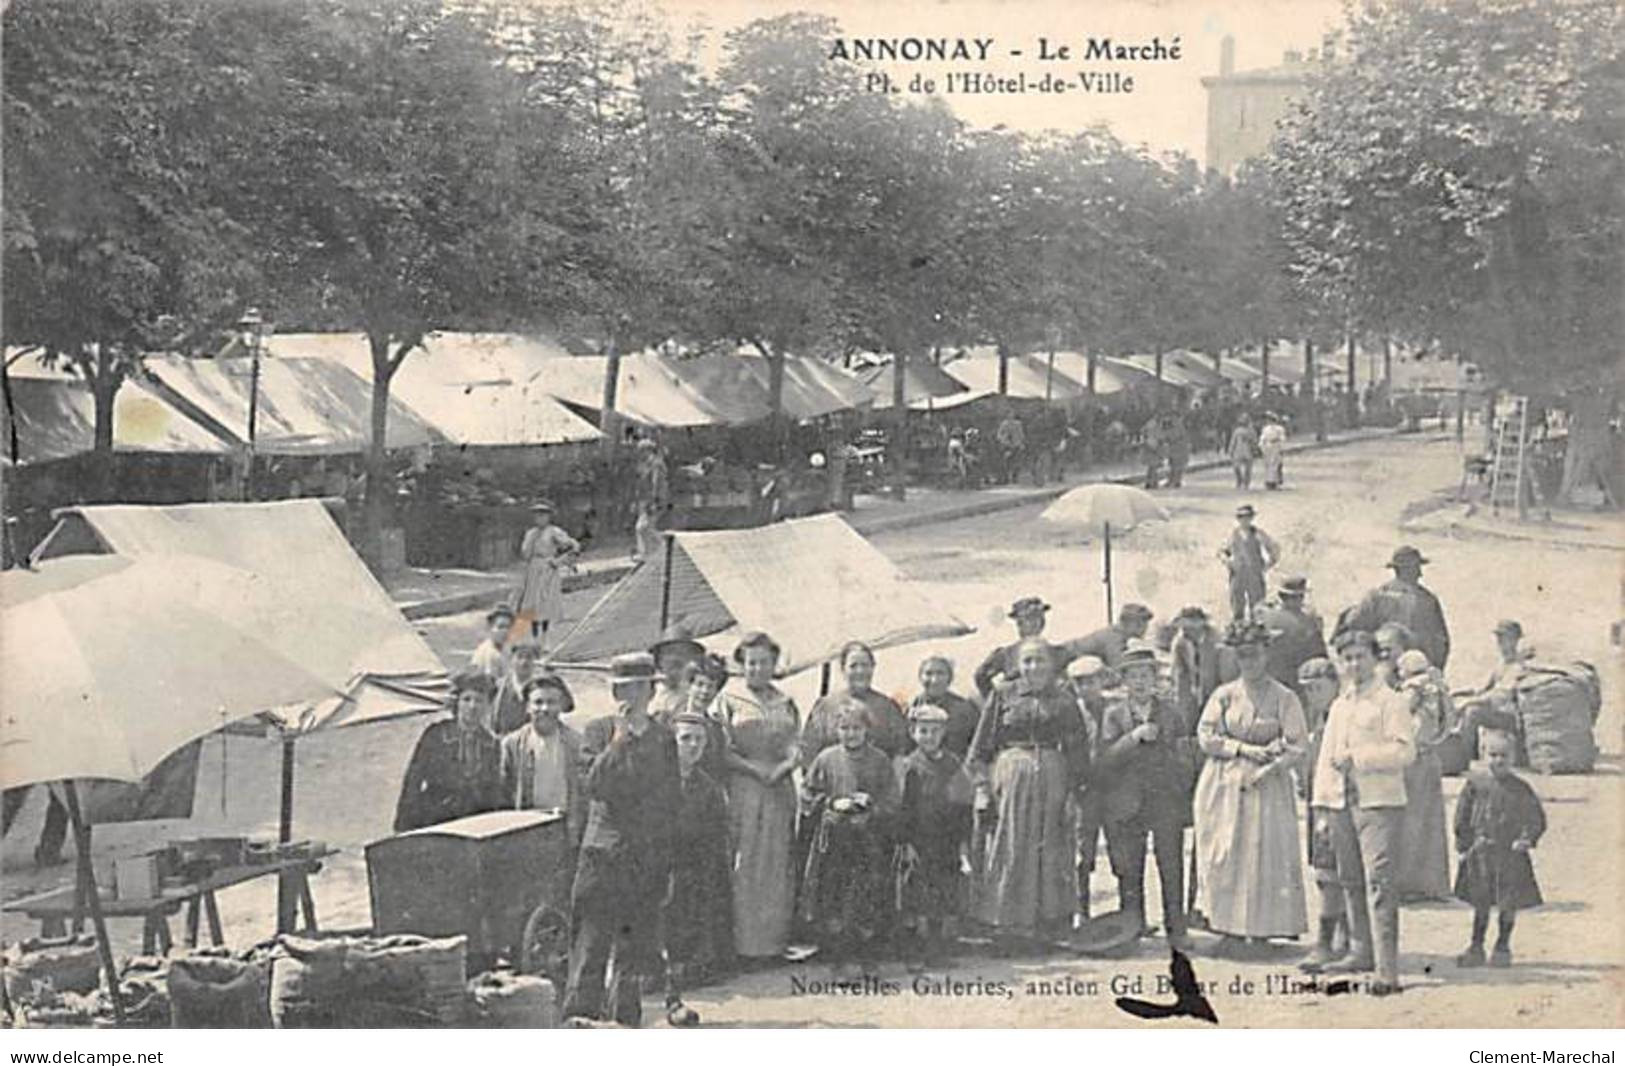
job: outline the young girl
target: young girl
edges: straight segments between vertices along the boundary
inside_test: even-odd
[[[1529,855],[1547,826],[1541,803],[1530,786],[1512,771],[1512,740],[1505,732],[1484,731],[1480,749],[1489,773],[1469,777],[1458,800],[1454,821],[1455,842],[1461,855],[1455,886],[1456,897],[1474,906],[1471,944],[1456,960],[1459,967],[1475,967],[1485,965],[1484,943],[1492,907],[1499,910],[1498,937],[1487,963],[1495,968],[1511,965],[1510,939],[1518,910],[1543,903]]]
[[[824,749],[812,762],[803,784],[803,805],[817,825],[802,887],[803,917],[825,937],[825,945],[839,970],[855,954],[864,955],[890,910],[893,824],[899,805],[898,784],[889,758],[867,739],[867,708],[855,699],[843,705],[836,720],[837,745]]]

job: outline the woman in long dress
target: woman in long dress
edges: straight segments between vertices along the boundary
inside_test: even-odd
[[[1198,744],[1206,758],[1194,796],[1200,908],[1213,930],[1227,936],[1259,939],[1298,936],[1308,931],[1292,770],[1308,748],[1308,729],[1299,699],[1268,673],[1265,652],[1269,631],[1257,623],[1241,622],[1232,625],[1225,639],[1236,651],[1241,677],[1214,690],[1197,725]]]
[[[1396,665],[1401,691],[1407,695],[1416,729],[1416,759],[1405,768],[1406,807],[1399,854],[1398,884],[1401,901],[1449,899],[1452,887],[1449,872],[1449,838],[1442,785],[1442,767],[1437,748],[1452,725],[1449,693],[1437,668],[1431,666],[1424,653],[1414,648],[1400,653]]]
[[[980,769],[986,767],[996,819],[980,878],[978,916],[1006,942],[1065,931],[1077,903],[1074,827],[1068,813],[1067,797],[1082,784],[1091,755],[1084,714],[1072,693],[1057,683],[1050,647],[1036,637],[1023,642],[1016,653],[1019,673],[1016,683],[997,689],[984,709],[971,746],[971,761]]]
[[[772,683],[781,649],[764,633],[746,635],[733,653],[744,674],[744,689],[723,693],[715,707],[727,740],[727,792],[734,850],[733,897],[735,950],[742,959],[777,959],[787,947],[795,905],[794,845],[797,799],[792,777],[796,764],[800,715],[794,701]]]
[[[548,628],[562,617],[563,581],[564,568],[572,563],[582,546],[561,528],[552,523],[553,506],[545,500],[533,505],[534,525],[525,533],[519,555],[526,565],[517,608],[519,621],[529,621],[531,638],[545,643]]]
[[[1274,415],[1265,415],[1266,422],[1259,434],[1258,441],[1263,470],[1265,488],[1271,490],[1281,488],[1284,482],[1284,453],[1287,436],[1286,429]]]

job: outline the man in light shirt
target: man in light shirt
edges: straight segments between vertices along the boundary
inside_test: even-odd
[[[516,810],[564,810],[572,847],[578,842],[586,813],[584,801],[579,798],[581,775],[581,742],[579,734],[559,720],[574,708],[573,696],[561,677],[545,673],[526,682],[522,692],[531,723],[501,738],[501,768],[504,793]]]
[[[1378,996],[1398,992],[1398,864],[1406,802],[1404,770],[1415,758],[1414,725],[1404,696],[1389,689],[1378,675],[1375,643],[1369,631],[1350,630],[1338,635],[1336,646],[1347,685],[1330,707],[1315,771],[1311,804],[1330,815],[1338,878],[1344,889],[1351,947],[1346,957],[1323,968],[1326,974],[1376,972],[1369,991]]]

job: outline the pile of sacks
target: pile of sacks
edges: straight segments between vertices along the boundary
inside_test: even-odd
[[[13,1009],[12,1023],[24,1027],[106,1027],[117,1023],[112,1000],[102,982],[99,957],[93,937],[87,935],[43,941],[36,939],[8,948],[3,957],[7,998]],[[124,1010],[125,1028],[161,1028],[171,1026],[171,1006],[168,988],[169,960],[155,957],[137,957],[126,961],[120,972],[120,987]]]
[[[466,937],[434,939],[411,935],[381,937],[345,936],[325,937],[280,936],[265,954],[270,963],[268,1004],[271,1024],[279,1028],[349,1028],[458,1026],[465,1024],[467,1012]]]

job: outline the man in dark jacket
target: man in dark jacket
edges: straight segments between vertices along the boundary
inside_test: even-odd
[[[1429,562],[1416,547],[1404,545],[1395,550],[1387,566],[1395,571],[1394,578],[1369,592],[1357,605],[1346,610],[1340,618],[1333,636],[1334,640],[1346,631],[1358,630],[1374,633],[1386,623],[1398,623],[1406,627],[1414,637],[1416,647],[1424,652],[1432,665],[1442,670],[1446,667],[1450,648],[1450,639],[1441,604],[1435,595],[1420,583],[1422,567]]]
[[[1267,603],[1255,613],[1255,620],[1271,630],[1272,638],[1266,647],[1267,669],[1271,676],[1295,692],[1299,691],[1298,671],[1302,664],[1316,658],[1324,658],[1328,654],[1323,633],[1323,623],[1318,613],[1306,606],[1308,582],[1304,576],[1288,576],[1281,582],[1274,600]]]
[[[584,785],[589,809],[571,898],[573,935],[563,1012],[568,1024],[580,1026],[609,1014],[619,1024],[637,1027],[641,1022],[641,978],[660,971],[659,918],[670,880],[675,817],[682,803],[676,742],[670,729],[647,713],[657,675],[653,658],[644,652],[619,656],[611,663],[611,689],[619,707],[615,715],[588,723],[582,748],[590,763]],[[614,980],[606,1001],[605,970],[613,954]]]

